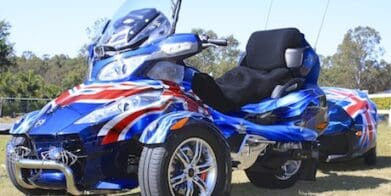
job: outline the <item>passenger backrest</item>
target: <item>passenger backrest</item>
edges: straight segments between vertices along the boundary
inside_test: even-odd
[[[304,36],[298,29],[294,28],[287,28],[283,29],[280,29],[254,32],[250,37],[246,47],[246,56],[241,63],[242,66],[244,66],[261,71],[266,71],[268,72],[274,69],[281,68],[297,68],[297,64],[299,60],[303,61],[302,55],[303,49],[306,45],[306,40],[305,42]]]

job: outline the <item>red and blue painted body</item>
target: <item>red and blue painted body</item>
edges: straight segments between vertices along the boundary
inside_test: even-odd
[[[376,146],[377,128],[377,121],[378,121],[376,105],[371,101],[366,93],[361,91],[341,88],[328,87],[326,88],[322,88],[326,94],[328,103],[328,108],[329,124],[324,133],[320,138],[321,146],[320,151],[323,155],[323,159],[328,162],[347,160],[364,155],[368,151]]]

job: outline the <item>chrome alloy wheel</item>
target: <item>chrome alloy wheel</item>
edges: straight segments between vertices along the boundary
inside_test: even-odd
[[[169,188],[172,195],[181,195],[190,196],[194,195],[207,196],[212,194],[217,181],[217,163],[215,154],[209,144],[200,138],[189,138],[181,143],[175,150],[171,158],[170,157],[168,176]]]
[[[297,173],[299,171],[301,164],[302,161],[300,160],[289,160],[285,162],[281,167],[284,172],[284,174],[280,176],[278,175],[276,175],[276,179],[277,178],[281,180],[287,180]]]
[[[281,167],[281,168],[284,172],[284,174],[282,175],[276,175],[276,179],[277,178],[280,180],[287,180],[289,179],[299,171],[301,166],[302,161],[300,160],[287,160]],[[302,149],[302,147],[301,143],[284,143],[278,147],[283,151],[286,151],[290,149]]]

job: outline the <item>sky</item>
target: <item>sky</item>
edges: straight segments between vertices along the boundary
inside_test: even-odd
[[[98,19],[111,17],[125,0],[62,0],[36,0],[32,1],[20,0],[0,0],[0,20],[7,20],[12,26],[10,39],[18,56],[24,51],[31,51],[39,56],[46,54],[52,55],[62,53],[72,57],[77,55],[81,46],[89,42],[86,29]],[[314,45],[319,29],[324,11],[328,0],[245,0],[239,1],[217,0],[183,0],[183,6],[177,32],[188,32],[193,28],[201,28],[213,30],[222,36],[234,35],[240,42],[240,48],[244,48],[248,38],[253,31],[264,30],[270,4],[272,5],[267,29],[290,27],[296,27],[305,34],[309,43]],[[369,26],[376,29],[382,37],[381,45],[385,50],[384,60],[391,61],[391,26],[389,22],[391,18],[391,1],[387,0],[330,0],[329,7],[316,49],[319,54],[330,55],[336,52],[338,44],[342,42],[343,36],[348,30],[358,26]],[[163,0],[156,0],[157,7],[162,5]],[[169,0],[163,2],[171,2]]]

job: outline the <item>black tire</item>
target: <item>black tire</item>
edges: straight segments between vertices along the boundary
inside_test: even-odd
[[[279,179],[274,175],[261,172],[250,171],[248,170],[245,171],[247,176],[251,183],[258,187],[272,189],[282,189],[292,187],[298,180],[300,176],[300,169],[299,171],[288,179],[287,180],[283,180]]]
[[[230,155],[228,146],[221,135],[206,125],[205,124],[193,123],[174,133],[168,137],[166,143],[161,146],[145,146],[142,153],[139,165],[139,169],[138,173],[139,177],[139,182],[142,196],[162,196],[171,195],[168,180],[168,169],[170,160],[178,146],[184,141],[191,138],[201,139],[209,145],[215,154],[217,166],[217,178],[212,195],[221,196],[230,195],[231,185],[231,178],[232,172]]]
[[[279,178],[275,175],[270,173],[259,171],[258,172],[256,168],[249,167],[245,172],[247,176],[251,183],[258,187],[272,189],[281,189],[288,188],[294,185],[299,179],[302,172],[304,166],[304,162],[302,161],[301,160],[299,167],[296,172],[286,179]],[[260,162],[260,159],[256,160]],[[268,160],[263,160],[266,161]]]
[[[21,186],[17,183],[16,178],[13,172],[14,168],[14,165],[9,154],[7,154],[6,157],[6,166],[7,172],[11,181],[11,182],[14,186],[17,189],[21,192],[26,195],[66,195],[68,194],[64,191],[53,190],[37,189],[26,189]],[[14,138],[16,137],[12,137],[9,142],[11,142],[16,139]]]
[[[363,157],[365,164],[370,165],[375,165],[377,162],[377,157],[376,146],[372,148],[367,152],[365,153]]]

